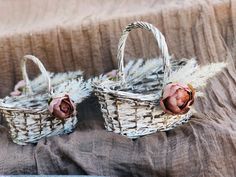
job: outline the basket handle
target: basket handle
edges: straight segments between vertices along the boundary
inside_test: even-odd
[[[126,40],[130,31],[133,29],[139,28],[147,30],[153,33],[161,52],[163,56],[163,64],[164,78],[164,82],[162,83],[165,83],[167,77],[169,77],[171,71],[170,62],[170,56],[168,50],[167,44],[166,43],[165,38],[161,32],[155,27],[151,24],[150,24],[146,22],[138,21],[130,24],[125,28],[119,41],[118,48],[118,52],[117,56],[118,62],[118,78],[124,85],[125,81],[124,64],[124,51]]]
[[[44,77],[47,82],[48,86],[48,91],[51,95],[52,91],[51,82],[50,77],[47,72],[41,61],[36,57],[32,55],[25,55],[21,61],[21,68],[24,81],[25,79],[26,85],[26,93],[31,95],[33,94],[32,87],[31,87],[29,79],[26,68],[26,64],[27,60],[30,60],[34,62],[38,67]]]

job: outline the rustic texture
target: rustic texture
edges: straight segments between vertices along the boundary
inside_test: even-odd
[[[166,80],[169,78],[171,70],[170,56],[168,52],[168,47],[162,33],[155,27],[149,23],[137,21],[130,24],[124,29],[119,41],[117,54],[118,66],[117,75],[119,76],[114,80],[104,79],[98,83],[94,82],[94,92],[98,99],[101,106],[101,112],[103,113],[103,117],[105,121],[105,126],[108,131],[112,131],[116,133],[124,135],[130,138],[136,138],[153,133],[157,131],[166,131],[172,129],[181,124],[186,123],[191,116],[191,111],[185,114],[173,115],[165,114],[159,105],[162,90],[166,83]],[[135,64],[127,68],[124,64],[124,55],[125,43],[129,33],[134,29],[141,29],[150,31],[153,35],[161,52],[161,58],[150,60],[150,67],[147,67],[147,70],[142,70],[146,65],[142,66],[140,61],[140,67],[135,67]],[[136,68],[136,72],[146,77],[144,78],[137,79],[135,74],[129,72]],[[133,80],[138,80],[138,87],[136,82],[132,82],[127,81],[127,73],[131,75],[133,74]],[[129,89],[127,89],[127,85],[131,85]],[[158,60],[164,60],[160,63]],[[156,77],[151,77],[152,75],[156,75]],[[179,60],[181,64],[183,60]],[[180,63],[179,69],[181,67]],[[134,84],[136,84],[134,88]]]
[[[23,77],[25,81],[25,87],[26,93],[16,97],[7,97],[1,100],[0,101],[0,115],[8,122],[8,126],[10,129],[11,139],[16,143],[20,145],[25,145],[29,143],[36,143],[40,138],[46,137],[68,133],[72,132],[76,125],[78,121],[77,116],[74,114],[67,118],[63,120],[56,117],[49,112],[48,106],[48,102],[53,96],[53,91],[58,91],[53,89],[53,87],[50,76],[47,72],[45,68],[39,59],[31,55],[27,55],[23,57],[21,62],[21,66]],[[36,92],[36,93],[32,91],[32,87],[27,73],[26,66],[27,60],[33,61],[39,68],[42,73],[42,77],[44,77],[48,88],[45,92],[41,93]],[[82,76],[78,78],[74,78],[74,80],[78,79],[77,85],[83,86],[83,82],[81,85]],[[75,104],[78,104],[77,100]],[[62,82],[61,85],[65,83]],[[81,100],[85,98],[81,98]],[[83,95],[83,93],[80,94]]]
[[[231,64],[224,72],[212,80],[205,91],[207,97],[197,99],[194,106],[198,112],[188,123],[173,130],[166,132],[155,133],[133,141],[117,134],[106,132],[103,128],[103,124],[100,113],[94,108],[98,106],[93,100],[89,100],[80,106],[80,116],[84,118],[74,133],[39,141],[39,145],[35,145],[21,147],[12,143],[7,137],[7,131],[5,127],[0,127],[0,174],[7,174],[69,174],[95,174],[115,176],[222,176],[236,176],[236,122],[235,118],[236,80],[235,58],[236,54],[235,46],[236,26],[235,20],[236,16],[236,4],[234,0],[185,0],[181,1],[175,0],[128,0],[117,1],[113,0],[108,1],[92,0],[87,1],[71,0],[67,1],[51,0],[32,1],[28,0],[18,1],[0,1],[0,61],[1,65],[0,76],[0,84],[1,96],[5,95],[11,91],[16,81],[20,79],[20,72],[18,64],[21,56],[30,53],[42,58],[49,71],[60,71],[82,69],[88,74],[96,74],[110,70],[117,65],[116,52],[118,41],[122,30],[128,23],[138,20],[150,22],[159,28],[166,37],[170,52],[177,58],[190,58],[196,56],[198,61],[203,64],[215,61],[227,61]],[[126,57],[157,56],[157,48],[151,35],[139,33],[129,35]],[[31,73],[38,72],[32,67]]]

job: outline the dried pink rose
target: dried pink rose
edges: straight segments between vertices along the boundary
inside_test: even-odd
[[[75,115],[76,111],[76,107],[74,103],[70,98],[69,95],[66,95],[62,97],[53,98],[50,102],[48,108],[52,115],[58,118],[63,119],[69,118],[70,116]]]
[[[160,105],[165,112],[173,115],[178,114],[183,114],[187,113],[190,109],[190,106],[193,104],[194,100],[194,96],[195,92],[194,88],[190,85],[186,85],[178,83],[169,83],[171,84],[167,84],[163,90],[163,96],[160,102]]]
[[[118,71],[117,70],[113,70],[105,74],[109,79],[115,79],[117,75]]]
[[[26,85],[25,81],[23,80],[19,81],[16,85],[15,84],[14,91],[9,94],[12,96],[18,96],[22,94],[23,89]]]

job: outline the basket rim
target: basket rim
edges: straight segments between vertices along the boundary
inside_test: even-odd
[[[36,92],[31,95],[23,94],[19,96],[12,96],[8,95],[3,98],[0,98],[0,110],[20,111],[33,112],[44,112],[48,110],[47,105],[48,107],[47,101],[51,98],[63,96],[67,94],[67,92],[56,91],[54,90],[53,94],[46,92],[44,93],[40,92]],[[89,96],[91,92],[91,89],[86,85],[88,85],[88,81],[84,81],[84,79],[85,78],[81,77],[76,79],[77,83],[79,83],[80,89],[81,87],[79,98],[73,100],[76,106]],[[39,97],[43,97],[42,100],[39,101],[41,102],[42,101],[45,102],[41,105],[37,107],[38,106],[30,107],[32,106],[27,106],[23,107],[22,104],[15,105],[12,103],[16,102],[20,102],[21,99],[25,99],[25,100],[27,103],[31,101],[29,100],[38,100]],[[72,80],[76,80],[75,79],[70,79],[64,81],[57,86],[53,87],[55,88],[59,87],[68,81]],[[10,100],[9,102],[7,103],[8,100]],[[14,99],[12,100],[9,99]]]
[[[109,94],[123,98],[128,99],[130,99],[142,101],[157,102],[161,99],[161,95],[162,91],[160,90],[158,91],[154,94],[148,94],[138,93],[134,93],[127,91],[125,91],[115,90],[110,87],[102,87],[100,83],[95,83],[93,84],[94,90],[95,92],[99,92],[105,94]],[[120,82],[116,82],[116,84],[118,83]]]
[[[6,96],[5,98],[1,99],[0,100],[0,109],[4,110],[15,111],[33,112],[43,112],[47,111],[47,105],[43,106],[43,107],[41,106],[40,108],[34,107],[27,107],[27,108],[16,106],[8,106],[10,103],[9,104],[4,102],[5,99],[12,98],[12,96]],[[45,94],[38,94],[30,95],[31,98],[32,97],[38,95],[43,95],[41,96],[45,95],[45,96],[49,94],[47,93],[43,93]],[[29,97],[29,95],[23,95],[21,96],[25,98]],[[17,97],[19,97],[18,95]]]
[[[46,106],[41,108],[42,109],[32,108],[26,108],[20,107],[22,108],[18,107],[9,107],[1,105],[0,106],[0,110],[15,111],[19,112],[32,113],[43,113],[47,111],[47,107]]]
[[[25,112],[29,112],[36,113],[36,112],[40,113],[47,112],[48,110],[48,104],[43,105],[45,106],[40,106],[39,108],[35,107],[28,107],[12,106],[14,107],[7,106],[10,104],[4,103],[4,99],[8,98],[12,98],[8,96],[4,97],[6,98],[0,99],[0,110],[4,110]],[[77,106],[80,102],[75,102],[73,103]],[[46,95],[49,93],[44,93],[46,94],[39,94],[40,95]],[[28,95],[23,95],[26,97],[28,97]],[[35,94],[35,95],[39,95],[37,94]]]

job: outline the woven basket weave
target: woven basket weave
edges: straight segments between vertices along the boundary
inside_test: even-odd
[[[53,116],[48,110],[48,101],[51,97],[53,93],[53,90],[51,86],[51,81],[49,76],[46,70],[41,62],[35,56],[27,55],[23,57],[21,65],[23,77],[26,83],[25,94],[17,97],[7,97],[1,100],[0,101],[0,112],[5,119],[8,123],[10,130],[11,137],[14,142],[21,145],[25,145],[28,143],[34,143],[43,137],[47,137],[71,132],[77,123],[77,119],[76,114],[64,120],[61,120]],[[48,85],[46,93],[33,93],[26,70],[26,63],[29,59],[32,61],[38,66]]]
[[[170,61],[170,57],[168,51],[167,45],[164,37],[159,30],[152,25],[148,23],[144,22],[135,22],[128,25],[124,31],[120,39],[118,47],[118,78],[112,83],[115,83],[110,85],[105,82],[100,82],[94,83],[94,89],[99,101],[105,122],[105,126],[108,131],[112,131],[116,133],[124,135],[130,138],[137,138],[137,137],[153,133],[157,131],[166,131],[172,129],[178,125],[187,122],[191,115],[191,111],[183,115],[172,115],[164,113],[162,109],[160,108],[159,103],[162,93],[162,89],[166,84],[165,80],[169,77],[171,70]],[[135,28],[139,28],[147,30],[153,33],[162,54],[163,66],[162,72],[164,76],[157,78],[160,81],[154,80],[150,82],[161,83],[156,90],[147,90],[142,93],[133,92],[133,90],[123,90],[119,88],[125,87],[128,83],[126,83],[126,76],[124,70],[124,53],[125,43],[129,33],[133,29],[137,29]]]

